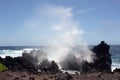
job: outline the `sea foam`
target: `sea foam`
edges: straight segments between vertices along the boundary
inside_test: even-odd
[[[34,50],[31,48],[25,48],[21,50],[9,50],[11,49],[4,50],[0,50],[0,57],[5,58],[7,56],[15,57],[19,57],[23,55],[22,54],[23,52],[30,53],[30,51]]]

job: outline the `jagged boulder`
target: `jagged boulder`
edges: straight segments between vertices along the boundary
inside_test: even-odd
[[[96,58],[95,58],[93,63],[88,63],[87,61],[83,61],[82,64],[82,69],[80,71],[81,73],[85,73],[98,72],[111,72],[111,63],[112,65],[111,54],[109,52],[110,46],[103,41],[101,41],[101,43],[94,47],[93,47],[92,51],[94,52]]]
[[[93,64],[92,63],[92,67],[97,71],[102,72],[111,72],[111,63],[112,65],[111,54],[109,52],[110,46],[103,41],[101,41],[101,43],[94,47],[92,50],[96,55],[96,58]]]
[[[29,53],[23,53],[22,58],[23,58],[35,66],[35,69],[39,72],[44,72],[49,73],[47,72],[51,73],[55,73],[59,71],[59,68],[56,62],[55,64],[55,61],[49,61],[47,58],[46,52],[45,54],[43,51],[39,50],[34,50]]]
[[[50,61],[46,59],[47,60],[44,60],[40,63],[39,68],[40,71],[43,72],[48,73],[46,72],[52,73],[56,73],[60,71],[58,66],[56,62],[55,64],[55,61]]]
[[[117,72],[120,73],[120,68],[116,68],[112,71],[115,73]]]
[[[23,71],[24,70],[29,71],[33,69],[35,70],[35,68],[33,64],[27,60],[22,57],[17,57],[13,58],[9,56],[5,56],[7,57],[5,58],[0,62],[3,64],[8,67],[8,69],[12,70],[13,71],[20,70],[18,71]]]
[[[29,53],[23,53],[21,57],[17,57],[13,58],[9,56],[6,56],[6,58],[1,58],[0,56],[0,63],[1,63],[8,67],[9,70],[15,71],[19,70],[17,71],[26,71],[36,73],[38,73],[39,69],[42,73],[43,72],[49,73],[47,72],[52,73],[58,73],[56,72],[60,71],[58,66],[56,62],[55,64],[55,61],[50,61],[47,59],[45,59],[46,55],[42,52],[38,50],[36,51],[34,50]]]

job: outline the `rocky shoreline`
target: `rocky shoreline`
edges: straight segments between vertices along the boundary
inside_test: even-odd
[[[58,64],[54,61],[50,61],[46,59],[43,59],[38,65],[38,61],[39,62],[37,57],[39,56],[40,59],[44,58],[45,55],[46,54],[41,51],[37,50],[39,51],[34,50],[29,53],[22,53],[24,54],[20,57],[17,57],[13,58],[9,56],[6,56],[6,58],[1,58],[0,56],[0,63],[4,64],[8,69],[9,70],[0,73],[0,80],[120,80],[120,69],[115,69],[112,73],[111,70],[111,63],[112,65],[111,54],[110,55],[109,50],[110,46],[108,45],[103,41],[101,41],[101,43],[94,47],[91,51],[93,51],[95,53],[96,59],[95,58],[94,63],[89,63],[85,61],[84,60],[81,64],[77,65],[75,61],[72,61],[75,63],[68,63],[68,67],[65,67],[66,70],[74,70],[79,71],[72,74],[71,74],[66,71],[64,72],[60,69],[59,68]],[[80,66],[82,63],[82,67]],[[33,55],[36,54],[36,56]],[[63,68],[64,70],[64,67]],[[81,73],[78,73],[79,72]]]
[[[83,74],[83,75],[75,73],[76,74],[70,74],[66,72],[67,73],[59,73],[53,74],[43,73],[35,74],[27,72],[13,71],[7,70],[9,71],[7,71],[0,73],[0,80],[120,80],[120,72],[105,73],[100,72],[87,74]]]

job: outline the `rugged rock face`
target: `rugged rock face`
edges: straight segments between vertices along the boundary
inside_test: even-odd
[[[56,62],[55,64],[55,61],[50,61],[46,58],[46,54],[42,51],[38,50],[34,50],[29,53],[23,53],[22,57],[32,64],[33,66],[34,64],[34,68],[37,70],[39,71],[37,72],[46,72],[49,73],[47,72],[51,73],[55,73],[59,71],[59,68]]]
[[[0,58],[0,63],[1,63],[8,67],[8,69],[12,70],[15,71],[13,70],[18,70],[22,71],[23,70],[32,72],[36,72],[35,73],[39,71],[42,72],[56,73],[60,71],[58,66],[56,62],[55,64],[55,61],[51,61],[47,60],[46,55],[46,54],[39,50],[37,51],[34,50],[29,53],[23,53],[22,57],[19,57],[13,58],[9,56],[7,56],[7,57],[3,59],[4,58]],[[96,55],[96,59],[95,59],[94,63],[89,63],[85,61],[84,61],[79,64],[78,65],[75,61],[76,59],[71,59],[73,60],[72,63],[67,63],[70,65],[66,67],[70,69],[68,70],[76,70],[82,72],[80,73],[96,72],[111,72],[111,63],[112,65],[111,54],[109,52],[110,46],[108,45],[103,41],[101,41],[101,43],[94,47],[92,50],[95,54]],[[74,58],[74,56],[72,57]]]
[[[117,69],[113,70],[114,73],[118,72],[119,74],[120,72],[120,68],[115,68]]]
[[[88,63],[87,61],[83,61],[79,63],[78,64],[75,58],[74,59],[74,55],[69,59],[68,57],[68,62],[66,58],[67,64],[66,62],[67,66],[64,66],[64,69],[72,70],[76,70],[82,72],[80,73],[84,73],[99,72],[111,72],[111,63],[112,65],[111,54],[109,52],[110,46],[103,41],[101,41],[101,43],[94,47],[92,47],[94,48],[90,50],[93,52],[94,52],[95,56],[94,62],[92,63]]]
[[[3,58],[1,62],[0,60],[1,63],[8,67],[8,69],[12,70],[13,71],[20,70],[21,71],[25,71],[23,70],[27,71],[31,71],[35,70],[35,69],[34,65],[22,57],[13,58],[9,56],[5,56],[7,57],[4,59]]]
[[[111,54],[109,52],[110,46],[103,41],[101,41],[101,43],[94,47],[92,50],[94,53],[96,58],[94,59],[94,63],[89,63],[86,61],[84,61],[78,64],[73,60],[72,63],[68,63],[69,65],[69,67],[66,67],[73,70],[77,70],[81,72],[82,73],[87,73],[91,72],[89,73],[94,72],[111,72],[111,63],[112,65]],[[74,65],[76,66],[73,66]]]
[[[17,57],[13,58],[9,56],[6,56],[6,58],[1,58],[0,56],[0,63],[1,63],[8,67],[9,70],[15,71],[19,70],[20,71],[26,71],[36,73],[40,72],[38,71],[43,72],[55,73],[59,71],[60,71],[58,65],[53,61],[49,61],[46,59],[42,60],[39,64],[38,58],[35,57],[37,56],[33,56],[33,50],[32,53],[23,53],[22,57]]]
[[[96,56],[96,60],[95,58],[94,63],[90,63],[84,62],[84,64],[82,68],[82,72],[84,73],[89,72],[111,72],[111,63],[112,65],[111,54],[109,52],[110,46],[103,41],[101,41],[101,43],[94,47],[92,50],[95,54]]]
[[[63,73],[65,74],[61,74],[56,77],[55,80],[73,80],[71,75],[68,73]]]
[[[60,71],[58,66],[56,62],[55,64],[55,61],[53,61],[43,60],[38,67],[39,70],[41,70],[41,72],[54,73],[56,73]]]
[[[103,71],[110,72],[111,72],[111,63],[112,65],[111,54],[109,52],[110,46],[108,45],[103,41],[101,41],[101,43],[93,48],[93,51],[96,55],[96,59],[93,65],[93,67],[96,71],[105,72]]]

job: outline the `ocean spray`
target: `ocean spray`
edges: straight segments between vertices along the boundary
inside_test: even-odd
[[[54,34],[54,36],[50,42],[49,40],[50,47],[45,51],[47,54],[47,58],[52,61],[53,60],[62,66],[62,67],[67,66],[67,63],[69,62],[73,63],[71,62],[76,62],[77,64],[81,66],[80,64],[84,61],[86,61],[90,63],[93,62],[94,58],[94,53],[90,51],[87,45],[84,45],[84,42],[82,40],[82,36],[84,32],[80,27],[77,22],[73,19],[73,15],[74,16],[72,12],[73,8],[66,8],[59,6],[54,6],[48,5],[50,6],[44,6],[45,11],[43,10],[42,9],[43,16],[47,16],[49,19],[51,23],[47,23],[51,25],[50,28]],[[78,51],[74,51],[73,49],[77,44],[81,44],[84,46],[80,47]],[[47,8],[47,12],[46,10]],[[55,20],[57,21],[54,21]]]

